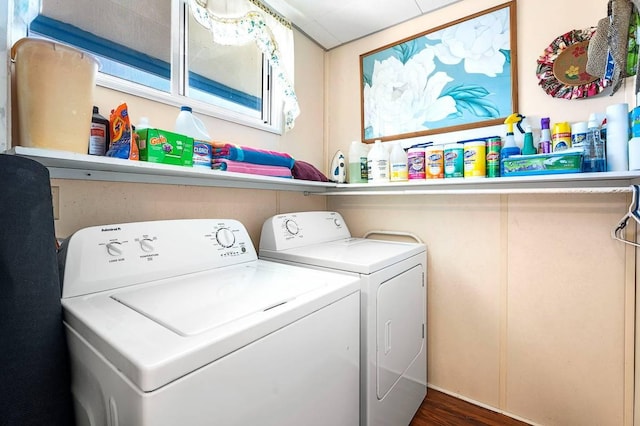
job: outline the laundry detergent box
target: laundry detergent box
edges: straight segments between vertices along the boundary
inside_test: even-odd
[[[193,147],[194,143],[193,138],[183,135],[163,130],[152,128],[137,130],[140,160],[150,162],[192,167],[193,163]]]

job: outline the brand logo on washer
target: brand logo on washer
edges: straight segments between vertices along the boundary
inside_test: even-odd
[[[101,232],[118,231],[122,229],[119,227],[115,227],[111,228],[103,228],[102,227]]]

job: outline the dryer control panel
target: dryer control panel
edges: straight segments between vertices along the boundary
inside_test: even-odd
[[[320,243],[339,240],[352,237],[341,215],[336,212],[314,211],[283,214],[269,218],[263,225],[261,235],[260,248],[268,250],[285,250]]]
[[[245,228],[239,221],[228,219],[187,219],[126,223],[91,227],[80,230],[64,242],[60,255],[63,284],[63,298],[81,295],[217,268],[257,260],[257,253]]]

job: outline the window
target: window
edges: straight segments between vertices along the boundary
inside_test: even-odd
[[[213,45],[211,33],[196,21],[192,15],[188,13],[188,43],[187,47],[188,55],[188,97],[214,103],[214,97],[218,96],[236,105],[236,108],[242,108],[248,114],[257,114],[258,119],[262,111],[263,79],[263,70],[265,70],[264,56],[254,42],[239,46]]]
[[[264,54],[257,43],[230,46],[214,43],[212,33],[195,19],[189,11],[189,0],[139,0],[134,2],[123,0],[42,0],[42,10],[29,26],[29,35],[50,38],[90,52],[100,60],[101,66],[98,84],[166,103],[176,105],[189,104],[202,113],[279,133],[282,126],[283,97],[275,94],[273,88],[279,84],[277,76],[273,76],[272,57]],[[199,0],[199,4],[208,2]]]

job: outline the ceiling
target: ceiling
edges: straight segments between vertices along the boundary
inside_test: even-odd
[[[387,28],[429,12],[460,0],[322,0],[318,1],[302,0],[262,0],[288,19],[299,29],[321,46],[327,50]]]

